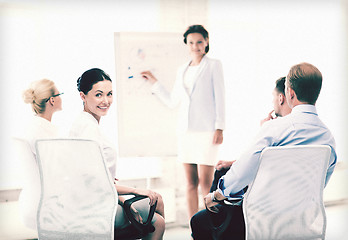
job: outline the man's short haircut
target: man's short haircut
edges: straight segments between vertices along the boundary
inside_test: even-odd
[[[276,83],[276,87],[275,88],[278,93],[283,93],[281,94],[285,95],[285,83],[286,77],[282,77],[278,79],[277,79],[275,83]]]
[[[311,64],[307,63],[302,63],[292,66],[287,76],[289,82],[289,86],[293,89],[296,95],[298,100],[302,102],[314,105],[315,104],[320,92],[322,84],[322,75],[320,71],[316,67]]]

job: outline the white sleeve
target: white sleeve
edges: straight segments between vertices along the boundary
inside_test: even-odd
[[[170,92],[159,82],[158,81],[153,85],[151,90],[153,94],[157,96],[164,104],[170,108],[175,108],[179,103],[181,99],[182,89],[183,91],[182,80],[179,73],[177,75],[176,80],[173,87],[172,91]]]
[[[213,79],[215,102],[216,116],[215,125],[215,129],[219,129],[223,130],[225,127],[225,89],[223,72],[222,65],[220,61],[217,61],[216,64],[213,74]]]
[[[265,124],[261,128],[259,132],[254,139],[254,140],[249,146],[231,167],[223,177],[221,177],[218,183],[218,191],[226,197],[232,196],[237,193],[243,189],[253,181],[256,175],[259,165],[259,158],[262,151],[265,147],[271,146],[274,144],[274,140],[272,130],[272,124]]]
[[[112,179],[113,178],[115,177],[116,165],[116,158],[117,156],[115,148],[113,148],[106,138],[101,132],[101,131],[98,125],[91,124],[87,122],[79,122],[74,125],[70,132],[70,137],[75,137],[79,138],[92,140],[97,142],[100,145],[105,162],[111,174]]]

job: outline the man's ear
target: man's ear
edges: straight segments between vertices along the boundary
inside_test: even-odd
[[[284,94],[280,93],[279,96],[279,104],[281,105],[285,102],[285,98]]]
[[[291,88],[289,88],[289,95],[291,99],[294,99],[295,95],[296,97],[295,91]]]

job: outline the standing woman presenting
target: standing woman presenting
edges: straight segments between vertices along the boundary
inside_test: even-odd
[[[203,196],[207,195],[213,180],[214,166],[217,161],[218,147],[223,141],[223,130],[225,126],[225,100],[224,81],[222,68],[222,64],[219,60],[206,57],[209,50],[209,38],[207,30],[201,25],[191,25],[183,35],[184,41],[188,48],[191,57],[190,61],[186,63],[178,69],[175,83],[172,92],[168,92],[155,77],[151,72],[145,71],[141,73],[143,77],[153,84],[152,91],[155,95],[167,105],[173,108],[179,105],[178,126],[178,155],[179,161],[183,163],[187,181],[187,194],[188,212],[190,219],[198,210],[198,185],[200,185]]]

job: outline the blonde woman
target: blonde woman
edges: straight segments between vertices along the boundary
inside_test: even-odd
[[[34,157],[30,159],[24,159],[27,161],[23,163],[24,170],[23,183],[24,185],[19,198],[20,209],[23,223],[28,227],[36,230],[36,218],[40,195],[41,190],[38,166],[35,160],[36,155],[35,146],[36,139],[53,138],[59,136],[57,128],[50,122],[54,113],[61,110],[62,108],[61,92],[59,92],[53,81],[47,79],[43,79],[33,82],[23,93],[24,102],[31,105],[34,115],[28,123],[22,136],[19,136],[27,141]]]

